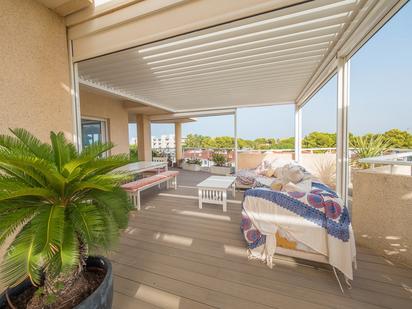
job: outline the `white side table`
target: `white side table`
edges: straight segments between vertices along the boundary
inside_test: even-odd
[[[197,185],[198,190],[199,202],[199,209],[202,209],[202,203],[208,203],[220,205],[223,205],[223,212],[227,212],[227,190],[231,188],[232,190],[232,196],[235,197],[235,183],[236,177],[230,176],[211,176]]]

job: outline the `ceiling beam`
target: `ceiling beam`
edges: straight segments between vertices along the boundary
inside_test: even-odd
[[[176,111],[172,109],[156,103],[141,97],[135,95],[131,95],[121,91],[113,89],[109,87],[102,85],[86,80],[79,78],[79,83],[88,87],[94,88],[111,94],[116,96],[120,98],[126,99],[135,102],[145,104],[149,106],[155,107],[169,112],[174,112]]]
[[[176,4],[166,9],[148,9],[142,18],[130,16],[127,10],[130,6],[125,9],[122,16],[117,16],[113,21],[109,20],[111,15],[117,12],[96,18],[68,29],[68,38],[72,40],[73,50],[73,58],[75,62],[149,43],[198,30],[269,11],[274,10],[309,1],[301,0],[239,0],[233,1],[211,0],[199,0],[197,1],[185,1],[180,4]],[[158,0],[145,0],[134,5],[142,7],[166,2]]]
[[[93,6],[93,0],[37,0],[42,4],[55,12],[59,15],[64,17],[87,8],[91,6]]]
[[[229,115],[234,115],[235,113],[235,109],[218,109],[214,110],[207,110],[188,112],[181,112],[169,114],[159,115],[155,115],[148,117],[151,121],[170,120],[174,120],[183,118],[204,117],[214,116]]]

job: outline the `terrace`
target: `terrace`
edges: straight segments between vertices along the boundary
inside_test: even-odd
[[[357,262],[359,268],[355,271],[352,289],[345,289],[345,295],[342,294],[330,268],[323,264],[282,256],[277,256],[272,270],[260,262],[248,260],[244,239],[239,230],[241,200],[243,193],[238,191],[235,199],[229,201],[228,212],[224,213],[214,205],[205,205],[202,210],[198,209],[196,184],[208,177],[209,173],[201,172],[180,171],[178,190],[162,191],[155,189],[142,192],[142,208],[140,212],[132,214],[128,229],[123,233],[119,246],[111,256],[114,268],[115,308],[286,308],[327,308],[336,307],[359,308],[410,308],[412,295],[412,269],[393,262],[364,247],[358,247]]]
[[[210,0],[186,1],[177,0],[107,1],[100,6],[89,6],[93,1],[60,1],[66,4],[57,7],[46,0],[41,0],[27,13],[51,14],[43,10],[45,6],[53,10],[64,43],[69,45],[67,54],[51,51],[46,54],[62,56],[49,62],[63,64],[64,78],[59,83],[66,105],[41,105],[51,94],[29,94],[33,107],[19,106],[21,127],[33,128],[44,140],[50,130],[63,131],[74,143],[79,151],[97,141],[117,144],[106,156],[129,152],[128,125],[136,124],[138,161],[152,162],[151,123],[174,124],[176,146],[173,152],[177,163],[187,155],[182,145],[182,124],[204,117],[233,115],[234,146],[229,155],[235,169],[255,168],[267,153],[238,149],[238,111],[242,108],[288,105],[294,108],[294,116],[284,121],[294,123],[295,148],[287,153],[274,152],[270,155],[292,159],[316,175],[316,160],[320,157],[328,164],[333,163],[333,187],[346,205],[350,204],[357,249],[357,265],[351,287],[340,288],[331,265],[276,254],[272,270],[261,262],[249,260],[245,240],[239,229],[244,191],[237,189],[235,197],[229,198],[227,213],[217,206],[206,204],[199,210],[197,185],[212,174],[204,171],[192,172],[179,169],[177,190],[161,190],[156,186],[141,193],[141,211],[132,211],[128,227],[122,234],[119,245],[110,255],[114,271],[114,308],[342,308],[411,308],[412,302],[411,219],[412,184],[410,153],[363,161],[376,167],[351,173],[348,123],[349,113],[350,60],[408,1],[402,0],[377,1],[373,0],[311,1],[289,0],[240,0],[232,1]],[[302,109],[333,76],[337,76],[337,147],[319,155],[302,148]],[[16,116],[7,114],[4,127],[15,127]],[[44,74],[52,86],[56,89],[56,78],[51,74]],[[28,16],[37,22],[39,16]],[[68,59],[71,72],[66,72]],[[74,3],[83,5],[74,10]],[[33,76],[43,75],[34,70]],[[19,95],[18,88],[11,97]]]

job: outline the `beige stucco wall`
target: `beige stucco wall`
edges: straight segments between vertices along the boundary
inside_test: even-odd
[[[50,130],[65,132],[68,138],[72,139],[73,126],[72,117],[72,106],[70,92],[70,78],[67,49],[66,30],[63,19],[42,5],[32,0],[0,0],[0,128],[0,133],[8,132],[8,128],[23,127],[29,130],[43,140],[48,140]]]
[[[293,154],[291,153],[272,152],[270,151],[265,152],[255,151],[245,151],[243,152],[239,152],[238,155],[238,169],[250,169],[255,168],[260,164],[261,164],[264,159],[275,158],[290,160],[294,159],[293,158]]]
[[[70,78],[66,34],[66,30],[63,19],[42,5],[33,0],[0,0],[0,133],[8,133],[8,128],[22,127],[29,130],[44,141],[48,141],[50,130],[63,131],[69,139],[73,138],[72,106],[70,92]],[[0,263],[5,251],[3,246],[0,250]],[[4,290],[0,284],[0,293]],[[9,244],[13,237],[7,240]]]
[[[353,175],[353,193],[352,216],[353,226],[356,240],[358,244],[372,249],[377,253],[395,261],[406,263],[412,267],[412,176],[387,174],[374,170],[367,170],[363,171],[355,171]]]
[[[129,153],[128,123],[128,112],[123,107],[122,101],[118,99],[84,89],[80,89],[80,108],[82,117],[92,117],[104,119],[107,121],[109,134],[109,140],[116,145],[112,150],[110,154],[123,153]]]

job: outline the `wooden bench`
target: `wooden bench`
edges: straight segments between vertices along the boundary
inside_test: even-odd
[[[178,171],[166,171],[161,173],[135,181],[124,184],[122,187],[128,194],[131,199],[134,206],[140,211],[141,206],[140,201],[140,192],[144,190],[161,184],[162,183],[166,182],[167,186],[167,190],[173,184],[175,191],[177,188],[177,177],[179,173]]]

